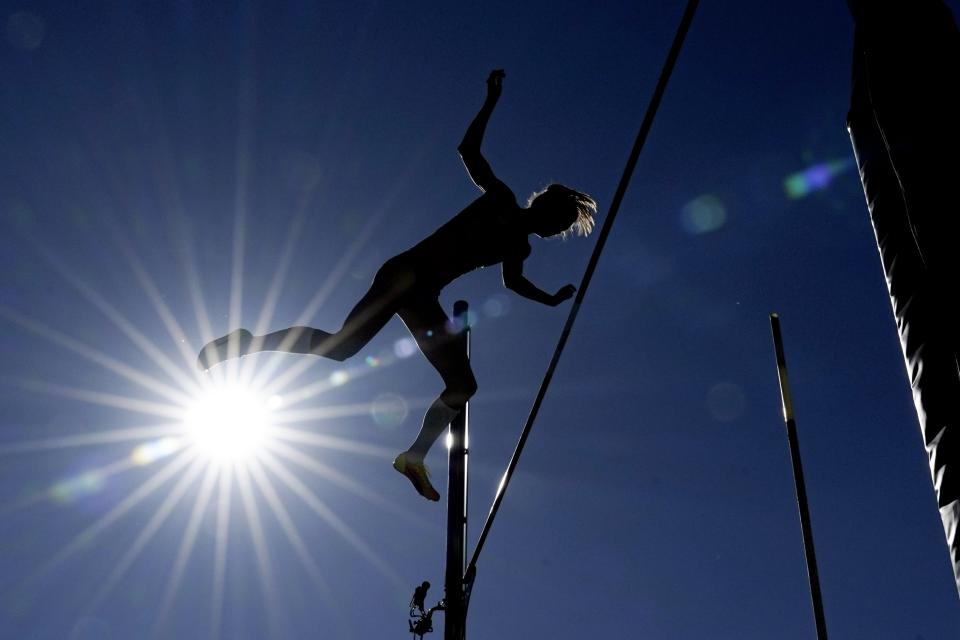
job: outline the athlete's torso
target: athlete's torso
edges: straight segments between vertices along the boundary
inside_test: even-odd
[[[514,194],[505,184],[499,183],[474,201],[461,212],[403,255],[413,261],[420,280],[425,280],[439,289],[458,277],[472,270],[501,263],[506,260],[523,260],[529,255],[531,248],[521,222],[522,209],[518,206]]]

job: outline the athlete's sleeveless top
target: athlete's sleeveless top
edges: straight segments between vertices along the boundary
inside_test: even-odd
[[[511,190],[500,181],[453,218],[411,249],[401,255],[412,262],[416,270],[418,283],[438,289],[442,288],[461,275],[476,269],[501,263],[506,260],[523,260],[530,254],[531,248],[525,232],[520,224],[521,211]]]

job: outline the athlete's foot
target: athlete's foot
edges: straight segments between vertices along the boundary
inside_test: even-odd
[[[429,478],[429,471],[421,459],[417,459],[408,451],[400,454],[396,457],[393,463],[394,468],[409,479],[418,493],[430,501],[439,501],[440,495],[431,484]]]
[[[202,370],[208,370],[213,366],[232,357],[246,355],[253,340],[253,335],[245,329],[238,329],[205,345],[200,352],[197,361],[197,367]]]

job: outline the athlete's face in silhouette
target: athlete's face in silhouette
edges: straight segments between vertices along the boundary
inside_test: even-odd
[[[529,210],[531,232],[542,238],[552,237],[567,231],[576,220],[576,211],[564,211],[563,207],[553,207],[549,204],[534,202]]]

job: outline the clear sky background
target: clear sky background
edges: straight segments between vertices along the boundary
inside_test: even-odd
[[[482,101],[489,69],[506,68],[505,89],[482,148],[497,173],[521,197],[553,180],[591,192],[605,214],[682,10],[683,2],[112,2],[74,3],[3,1],[0,60],[0,636],[7,638],[207,638],[402,637],[412,588],[427,578],[435,603],[443,577],[444,508],[423,501],[389,465],[413,439],[423,407],[442,385],[423,357],[407,353],[403,325],[394,319],[360,356],[345,364],[287,356],[246,358],[242,371],[274,384],[275,419],[289,429],[263,460],[218,477],[206,457],[190,463],[171,444],[185,396],[203,384],[189,359],[208,338],[241,326],[278,329],[300,321],[335,330],[382,262],[427,235],[477,195],[454,149]],[[814,630],[767,314],[781,313],[829,630],[834,639],[948,640],[960,634],[960,610],[879,260],[844,126],[849,90],[852,25],[842,1],[703,2],[568,347],[481,560],[467,626],[479,638],[808,639]],[[495,268],[469,274],[443,292],[442,302],[469,299],[475,314],[473,363],[481,389],[471,406],[472,545],[569,310],[539,306],[505,292]],[[595,240],[534,242],[526,274],[547,290],[578,283]],[[445,452],[439,446],[428,460],[444,494]],[[821,179],[799,189],[787,177],[817,165]]]

